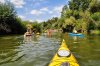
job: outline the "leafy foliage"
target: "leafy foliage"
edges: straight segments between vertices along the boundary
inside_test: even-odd
[[[54,17],[53,18],[41,23],[39,23],[36,21],[35,21],[31,23],[33,28],[33,31],[36,32],[40,32],[44,31],[48,29],[62,29],[64,33],[65,32],[72,32],[73,30],[74,29],[75,29],[80,32],[86,33],[91,31],[92,30],[97,30],[99,29],[100,31],[100,1],[98,0],[70,0],[68,5],[65,5],[62,9],[61,16],[60,18]],[[23,21],[19,18],[18,18],[16,14],[17,14],[12,4],[8,2],[9,3],[3,3],[5,4],[0,3],[0,34],[15,34],[22,33],[26,31],[26,25],[30,22],[28,21]]]
[[[56,20],[57,21],[52,21],[52,19],[47,21],[46,24],[46,26],[44,27],[49,28],[55,28],[56,26],[56,29],[63,29],[64,31],[68,31],[69,32],[73,30],[75,28],[77,31],[85,33],[90,32],[90,30],[100,29],[100,1],[98,0],[70,0],[69,3],[69,5],[65,5],[62,9],[61,16],[62,17]]]
[[[21,19],[18,18],[16,14],[16,12],[12,4],[8,2],[6,3],[2,4],[4,3],[0,3],[0,34],[12,34],[23,33],[24,31],[24,27],[21,22]]]

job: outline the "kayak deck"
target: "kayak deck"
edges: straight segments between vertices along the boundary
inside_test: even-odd
[[[67,56],[61,57],[57,54],[59,53],[56,53],[54,57],[51,61],[49,65],[50,66],[79,66],[78,62],[77,61],[73,55],[67,47],[67,46],[64,40],[63,41],[58,51],[62,50],[66,50],[70,52],[70,56],[66,57]]]

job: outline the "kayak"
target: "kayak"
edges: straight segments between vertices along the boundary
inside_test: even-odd
[[[24,36],[26,37],[27,36],[32,36],[32,33],[26,32],[25,32]]]
[[[83,34],[79,33],[75,34],[77,33],[67,33],[71,36],[83,36]]]
[[[24,34],[26,36],[32,36],[32,34],[26,34],[28,33]]]
[[[35,34],[40,35],[39,31],[38,33]]]
[[[75,34],[77,33],[69,33],[68,32],[69,36],[73,37],[76,36],[82,38],[84,38],[84,34],[80,33]]]
[[[29,35],[25,35],[28,36],[32,36],[32,34],[27,34]]]
[[[51,61],[49,65],[50,66],[79,66],[78,62],[77,61],[73,55],[68,48],[66,44],[65,40],[63,40],[61,45],[57,52]]]

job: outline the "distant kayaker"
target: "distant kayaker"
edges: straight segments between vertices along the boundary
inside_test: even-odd
[[[31,35],[32,33],[32,28],[33,28],[31,24],[32,23],[30,23],[26,25],[27,29],[27,33],[28,31]]]
[[[47,32],[48,36],[51,36],[51,29],[47,29],[49,30]]]
[[[76,35],[77,31],[76,28],[75,30],[74,28],[73,33],[75,33]]]
[[[26,32],[24,35],[24,37],[29,36],[31,36],[30,32]]]

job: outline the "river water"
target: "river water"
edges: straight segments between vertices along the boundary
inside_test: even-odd
[[[100,42],[100,36],[96,35],[86,35],[83,37],[72,37],[67,34],[60,34],[58,33],[51,36],[48,36],[44,34],[40,35],[35,35],[31,37],[24,38],[23,35],[9,36],[4,36],[0,37],[0,66],[48,66],[49,63],[52,58],[60,46],[62,39],[63,38],[65,39],[67,44],[69,48],[76,58],[78,62],[80,65],[81,66],[100,66],[100,45],[99,40]]]

